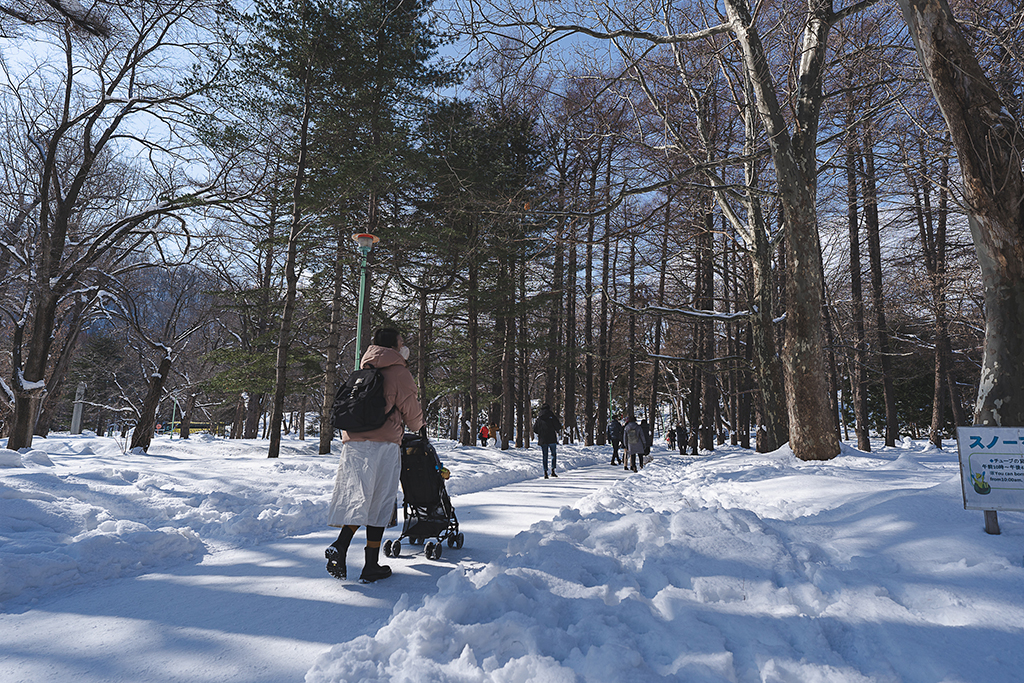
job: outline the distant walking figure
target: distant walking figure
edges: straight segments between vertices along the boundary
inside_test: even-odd
[[[557,433],[563,429],[559,419],[552,411],[549,405],[545,402],[542,406],[533,428],[542,451],[543,459],[544,477],[548,479],[548,463],[549,451],[551,458],[551,467],[550,472],[551,476],[556,477],[557,439]]]

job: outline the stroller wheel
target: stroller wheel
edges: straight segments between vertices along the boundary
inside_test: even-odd
[[[455,540],[454,536],[449,535],[447,539],[447,543],[449,548],[454,548],[455,546]]]
[[[464,534],[460,532],[455,535],[454,540],[454,549],[462,549],[464,542]]]
[[[401,544],[399,540],[395,540],[391,547],[391,553],[390,557],[394,557],[395,558],[399,557],[402,548]]]
[[[440,560],[442,555],[443,545],[439,542],[434,545],[432,555],[429,557],[434,560]]]
[[[427,559],[433,559],[434,545],[436,545],[432,542],[427,542],[425,546],[425,555]]]
[[[383,552],[386,557],[392,557],[392,541],[387,539],[383,545]]]

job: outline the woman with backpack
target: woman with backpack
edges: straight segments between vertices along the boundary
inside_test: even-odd
[[[426,428],[414,380],[406,364],[409,352],[400,333],[393,328],[382,328],[375,332],[372,343],[361,358],[360,367],[378,369],[383,378],[383,426],[365,431],[342,431],[342,449],[327,524],[341,529],[338,539],[325,550],[328,573],[339,579],[347,578],[345,559],[350,542],[359,526],[366,526],[365,564],[360,577],[361,582],[368,583],[391,576],[391,567],[379,564],[379,552],[384,529],[391,519],[399,485],[401,466],[401,444],[404,433],[403,423],[412,431],[418,431],[426,438]]]
[[[550,451],[551,461],[551,476],[558,478],[555,472],[557,452],[557,434],[562,428],[559,418],[552,411],[548,403],[544,403],[542,407],[533,428],[535,434],[542,451],[543,456],[544,478],[548,478],[548,457]]]

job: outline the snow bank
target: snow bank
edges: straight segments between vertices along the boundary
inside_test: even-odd
[[[475,571],[459,568],[438,581],[438,593],[397,604],[393,618],[376,633],[334,647],[307,673],[306,683],[346,681],[817,681],[859,683],[865,681],[1017,681],[1024,661],[1019,645],[1024,634],[1024,570],[1021,566],[1022,514],[1005,512],[1004,537],[984,535],[979,514],[962,511],[955,455],[915,448],[872,456],[846,447],[840,457],[825,463],[801,463],[785,450],[763,456],[735,450],[699,459],[662,456],[640,474],[564,509],[556,519],[515,536],[504,560]]]

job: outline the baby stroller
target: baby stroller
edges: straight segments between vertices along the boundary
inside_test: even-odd
[[[400,479],[404,495],[403,510],[404,523],[399,539],[386,541],[383,546],[385,557],[398,557],[401,551],[401,540],[407,537],[412,545],[425,545],[426,558],[437,560],[442,556],[442,541],[447,541],[449,547],[459,549],[463,546],[464,536],[459,530],[458,520],[446,490],[441,472],[442,467],[436,451],[428,440],[416,434],[403,435],[402,448],[402,466]],[[426,540],[433,537],[436,542]]]

